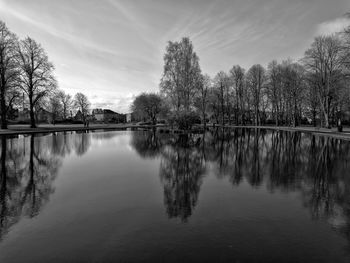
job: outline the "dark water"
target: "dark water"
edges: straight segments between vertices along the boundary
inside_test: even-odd
[[[159,134],[147,131],[124,131],[81,133],[62,133],[14,138],[1,138],[0,233],[0,262],[249,262],[350,262],[350,142],[300,133],[276,132],[261,130],[214,130],[205,134],[179,135]]]

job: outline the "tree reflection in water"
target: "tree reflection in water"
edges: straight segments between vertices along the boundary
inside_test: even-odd
[[[167,145],[162,152],[162,157],[160,167],[160,174],[161,180],[164,186],[164,200],[169,218],[170,217],[180,217],[182,221],[186,221],[188,217],[192,214],[193,209],[197,203],[200,186],[202,182],[202,176],[205,171],[205,164],[200,149],[194,145],[193,135],[184,134],[186,135],[179,135],[175,142]]]
[[[159,155],[162,150],[162,143],[160,139],[160,137],[157,133],[155,129],[151,131],[144,131],[134,132],[132,138],[131,144],[141,157],[146,158],[153,158]]]
[[[42,207],[47,201],[50,195],[53,191],[52,183],[56,176],[59,167],[61,163],[57,156],[50,153],[52,147],[48,147],[48,143],[52,143],[53,141],[38,139],[33,135],[19,140],[6,140],[6,137],[2,137],[1,142],[2,151],[1,152],[1,186],[0,195],[1,201],[0,238],[6,233],[8,228],[19,220],[21,216],[26,216],[33,217],[37,215]]]
[[[87,152],[91,144],[91,133],[90,133],[87,131],[81,131],[76,133],[80,134],[79,135],[74,137],[76,138],[74,139],[75,147],[75,151],[78,156],[81,156]]]
[[[89,149],[91,138],[90,134],[76,134],[70,133],[56,133],[46,136],[32,135],[27,137],[10,139],[5,136],[1,136],[1,156],[0,179],[0,241],[11,226],[19,221],[22,216],[34,217],[39,213],[41,209],[49,199],[50,195],[54,192],[53,183],[57,175],[62,162],[62,157],[71,153],[73,148],[78,155],[84,154]]]
[[[349,175],[350,143],[338,139],[295,132],[269,131],[258,129],[214,129],[202,134],[169,134],[153,131],[133,132],[131,143],[135,150],[144,158],[160,158],[159,176],[163,186],[166,211],[169,217],[187,221],[192,214],[197,204],[204,175],[210,171],[219,178],[227,178],[236,188],[244,182],[255,188],[265,188],[272,193],[279,191],[301,193],[302,204],[307,208],[314,219],[325,218],[334,229],[346,236],[350,241],[350,179]],[[22,216],[34,217],[38,214],[54,191],[53,182],[57,175],[64,156],[74,153],[81,155],[88,151],[92,139],[109,139],[120,133],[81,133],[58,133],[43,137],[33,136],[11,139],[1,136],[0,193],[0,240],[12,225],[19,221]]]
[[[168,217],[178,217],[185,221],[190,217],[197,202],[203,177],[209,164],[218,178],[228,178],[232,184],[237,186],[245,181],[253,187],[264,187],[272,193],[276,191],[292,192],[299,191],[302,195],[303,205],[309,209],[313,218],[327,218],[333,228],[345,234],[350,241],[350,179],[349,175],[350,143],[341,140],[323,136],[318,136],[296,132],[270,131],[259,129],[215,129],[200,135],[186,135],[158,134],[154,132],[134,132],[132,142],[134,147],[142,157],[157,157],[161,158],[160,169],[160,176],[164,189],[164,201]]]
[[[160,170],[160,176],[164,189],[164,201],[167,213],[170,218],[174,217],[178,217],[185,222],[191,214],[196,205],[200,188],[202,181],[202,176],[205,171],[205,162],[203,158],[202,152],[199,148],[199,143],[201,138],[196,135],[190,134],[183,134],[175,136],[168,134],[160,134],[154,131],[144,131],[134,132],[131,143],[134,148],[142,158],[152,158],[161,157]]]

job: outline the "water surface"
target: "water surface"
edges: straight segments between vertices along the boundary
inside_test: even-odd
[[[1,138],[0,233],[0,262],[237,262],[350,262],[350,144],[346,141],[296,132],[269,131],[249,129],[223,130],[211,130],[205,134],[173,135],[148,131],[121,131],[78,133],[62,133]]]

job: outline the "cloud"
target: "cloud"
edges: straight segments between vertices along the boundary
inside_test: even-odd
[[[92,101],[92,108],[97,108],[110,109],[120,113],[126,113],[130,112],[130,106],[136,95],[132,94],[127,94],[119,96],[114,96],[114,97],[110,95],[108,97],[107,93],[106,95],[92,96],[91,103]]]
[[[36,0],[0,0],[0,19],[5,21],[10,28],[21,37],[28,35],[37,40],[47,51],[51,60],[56,66],[55,74],[60,88],[73,95],[77,92],[82,92],[88,96],[94,107],[108,108],[120,112],[128,112],[134,95],[144,92],[157,92],[163,69],[163,57],[167,41],[177,41],[186,36],[190,38],[199,57],[202,70],[212,76],[221,70],[228,71],[235,63],[247,68],[253,64],[260,63],[265,65],[272,59],[281,59],[300,56],[313,38],[317,29],[317,34],[332,33],[340,30],[349,22],[345,17],[339,18],[348,7],[348,0],[338,0],[334,3],[328,0],[264,0],[263,4],[258,0],[202,0],[194,1],[180,0],[176,1],[170,0],[155,1],[151,0],[134,1],[108,0],[99,1],[93,0],[62,0],[58,1]]]
[[[327,21],[324,22],[318,25],[316,32],[317,35],[327,35],[340,32],[350,25],[350,19],[347,17],[341,17],[333,20]]]

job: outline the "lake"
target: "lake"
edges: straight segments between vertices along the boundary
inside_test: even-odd
[[[350,142],[303,133],[254,129],[214,129],[202,134],[173,134],[148,131],[100,131],[84,133],[72,132],[11,137],[1,137],[0,236],[0,262],[231,262],[350,262]]]

